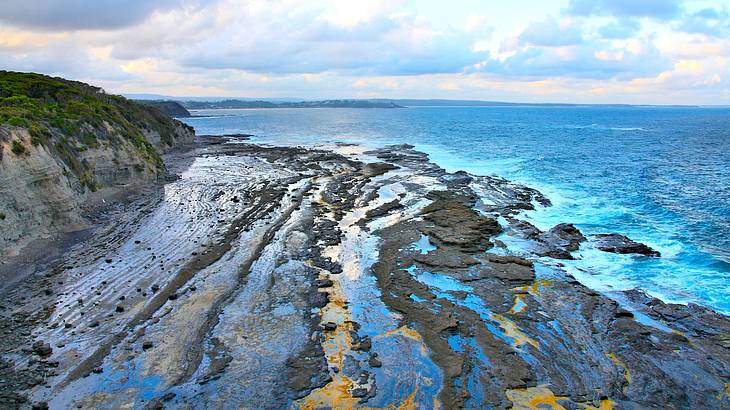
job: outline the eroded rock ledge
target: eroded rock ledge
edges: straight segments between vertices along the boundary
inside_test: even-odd
[[[519,219],[521,210],[550,204],[539,192],[496,178],[447,173],[410,146],[395,146],[367,152],[356,146],[333,146],[331,150],[223,144],[210,138],[191,153],[192,165],[166,187],[162,202],[138,202],[89,239],[2,296],[0,407],[98,407],[169,408],[234,407],[299,408],[397,407],[412,408],[499,408],[560,405],[566,408],[719,408],[730,405],[727,388],[730,374],[730,320],[703,307],[665,304],[636,290],[608,297],[588,288],[563,271],[560,261],[588,243],[605,244],[608,251],[653,254],[625,237],[588,237],[568,223],[543,232]],[[524,239],[527,245],[519,254],[502,240],[506,234]]]

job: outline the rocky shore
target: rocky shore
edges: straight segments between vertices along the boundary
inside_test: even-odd
[[[189,151],[167,154],[167,170],[180,176],[153,194],[136,197],[98,221],[86,237],[33,265],[32,272],[0,294],[0,408],[358,408],[678,408],[720,409],[730,407],[730,319],[702,307],[667,304],[635,290],[607,296],[585,287],[561,267],[582,246],[643,257],[661,257],[656,251],[620,235],[586,236],[567,221],[545,232],[520,219],[520,211],[550,204],[538,191],[501,179],[446,172],[410,146],[393,146],[371,151],[352,145],[311,148],[263,146],[207,136]]]

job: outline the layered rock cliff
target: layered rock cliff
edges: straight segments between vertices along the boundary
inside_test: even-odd
[[[122,97],[106,94],[102,89],[85,84],[36,74],[0,71],[0,255],[12,255],[33,240],[83,228],[88,225],[82,209],[85,205],[119,197],[160,180],[166,174],[161,154],[174,147],[192,141],[195,135],[192,128],[168,117],[154,107],[139,105]]]

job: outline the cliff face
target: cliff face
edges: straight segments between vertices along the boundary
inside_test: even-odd
[[[166,116],[155,108],[138,105],[121,97],[107,95],[100,89],[79,83],[32,74],[0,72],[0,255],[13,255],[32,240],[84,228],[88,225],[83,213],[84,206],[118,197],[154,183],[165,174],[161,154],[178,145],[192,142],[195,133],[192,128]]]
[[[151,101],[139,100],[135,102],[137,102],[144,105],[151,106],[156,108],[165,114],[171,117],[182,118],[191,117],[190,112],[186,109],[179,103],[175,101]]]

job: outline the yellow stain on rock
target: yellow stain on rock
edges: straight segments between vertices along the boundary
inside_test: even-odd
[[[561,400],[567,400],[567,397],[561,396],[557,396],[548,388],[544,386],[519,389],[510,389],[505,392],[506,396],[513,404],[513,409],[522,410],[544,409],[561,410],[565,410],[565,408],[557,402]]]
[[[717,400],[720,401],[724,399],[726,399],[730,400],[730,383],[726,383],[724,392],[720,392],[716,397]]]
[[[406,326],[401,326],[401,327],[394,329],[378,335],[373,338],[376,339],[385,337],[400,336],[414,340],[420,343],[420,353],[426,357],[429,353],[423,340],[422,336],[417,331]]]
[[[611,359],[613,363],[619,366],[624,369],[624,376],[625,380],[629,383],[631,382],[631,374],[628,368],[623,361],[622,361],[613,353],[608,353],[607,356]]]
[[[540,287],[546,287],[551,285],[554,281],[547,279],[538,279],[533,281],[531,285],[528,285],[512,288],[513,291],[526,292],[530,293],[534,296],[538,295]]]
[[[501,315],[496,313],[491,315],[491,318],[498,323],[500,327],[508,338],[512,339],[512,345],[515,349],[526,344],[529,344],[536,348],[539,348],[539,343],[525,334],[515,323]]]
[[[522,312],[526,307],[527,306],[523,299],[524,299],[524,294],[516,294],[514,298],[513,306],[512,306],[508,312],[508,313],[512,314],[516,314]]]
[[[420,407],[416,399],[418,387],[407,397],[403,401],[395,403],[383,408],[363,407],[357,406],[360,399],[351,397],[350,390],[354,384],[352,380],[345,376],[338,376],[326,386],[315,391],[297,406],[303,410],[313,410],[323,408],[329,408],[337,410],[361,409],[362,410],[414,410]],[[435,400],[435,409],[440,408],[440,404]]]
[[[350,311],[341,286],[338,281],[334,281],[333,285],[329,292],[329,302],[321,311],[321,323],[333,322],[337,324],[337,328],[333,331],[324,333],[322,345],[326,358],[330,367],[343,368],[345,354],[352,350],[352,338],[350,332],[353,328]],[[332,380],[326,385],[313,391],[306,397],[297,402],[294,406],[301,409],[315,409],[326,408],[339,409],[368,408],[358,406],[360,399],[352,396],[352,390],[355,386],[355,382],[341,372],[331,373]],[[428,354],[420,334],[406,325],[375,337],[398,335],[421,342],[423,355]],[[415,401],[418,390],[417,386],[408,397],[385,408],[391,410],[412,410],[421,406]]]

